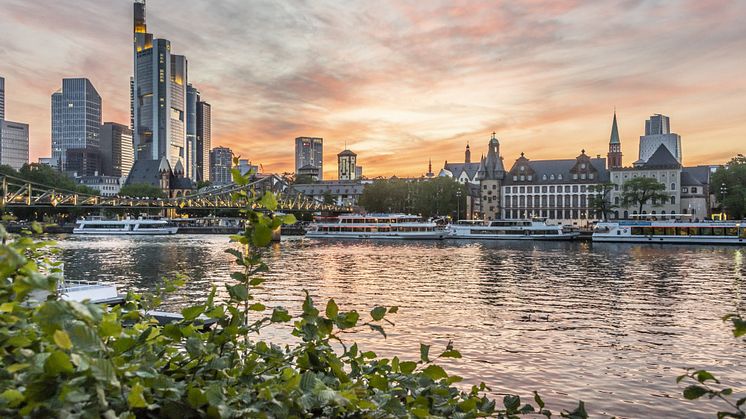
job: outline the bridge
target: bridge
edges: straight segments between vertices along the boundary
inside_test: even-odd
[[[193,193],[178,193],[175,197],[163,198],[133,197],[114,196],[110,197],[86,194],[28,181],[14,176],[0,175],[2,187],[0,202],[2,208],[32,208],[37,209],[50,208],[123,209],[157,209],[170,210],[211,209],[237,209],[245,207],[247,199],[233,200],[233,194],[242,191],[262,193],[269,191],[276,193],[278,204],[278,211],[297,212],[352,212],[352,207],[322,203],[296,191],[282,179],[274,175],[256,177],[247,185],[231,184],[204,188]]]

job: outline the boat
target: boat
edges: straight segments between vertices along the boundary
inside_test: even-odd
[[[581,234],[576,231],[565,231],[561,225],[550,225],[543,219],[533,219],[531,220],[460,220],[448,226],[449,238],[456,239],[501,240],[572,240]]]
[[[600,222],[595,226],[592,238],[593,242],[661,243],[681,244],[707,244],[746,245],[746,223],[737,221],[727,222],[701,221],[691,221],[691,215],[683,214],[670,214],[668,215],[644,215],[635,219],[610,222]]]
[[[445,229],[433,221],[423,220],[421,216],[404,214],[353,214],[327,218],[318,218],[309,227],[305,237],[313,238],[356,239],[395,240],[409,239],[420,240],[436,240],[443,239],[446,235]]]
[[[177,233],[178,227],[170,225],[168,221],[164,220],[148,219],[141,218],[133,219],[129,218],[121,220],[107,220],[97,217],[85,218],[76,221],[76,226],[73,230],[73,234],[121,235],[168,235]]]

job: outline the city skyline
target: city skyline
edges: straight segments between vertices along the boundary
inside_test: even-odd
[[[477,159],[491,132],[496,130],[505,156],[512,158],[524,151],[535,159],[565,157],[585,148],[589,155],[605,154],[614,106],[616,110],[625,166],[631,164],[637,154],[637,142],[650,115],[661,113],[672,118],[671,131],[683,136],[685,164],[723,163],[742,150],[746,121],[746,81],[739,75],[746,64],[746,29],[739,24],[746,15],[745,3],[723,1],[704,4],[692,1],[661,4],[626,1],[583,4],[576,2],[533,2],[496,6],[492,3],[433,3],[426,6],[321,3],[305,4],[258,3],[251,8],[238,2],[185,2],[177,10],[164,0],[148,1],[148,20],[200,70],[192,80],[213,104],[213,146],[224,146],[276,173],[293,170],[293,139],[302,136],[324,137],[327,147],[325,177],[336,177],[336,154],[346,143],[358,153],[368,175],[420,175],[426,171],[429,157],[438,168],[444,160],[458,161],[468,140]],[[0,53],[9,58],[0,64],[0,74],[6,78],[6,105],[15,119],[31,124],[31,162],[49,155],[50,117],[48,98],[63,77],[89,77],[104,101],[104,120],[126,123],[129,119],[132,1],[78,1],[73,9],[63,2],[6,0],[0,24],[16,35],[0,44]],[[200,26],[186,24],[195,16],[200,16]]]

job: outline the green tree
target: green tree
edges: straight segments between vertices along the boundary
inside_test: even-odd
[[[196,183],[196,187],[198,190],[212,185],[212,182],[208,181],[199,181]]]
[[[328,190],[324,192],[323,197],[323,203],[327,205],[331,205],[335,203],[335,201],[334,197],[331,192],[331,191]]]
[[[14,177],[59,190],[63,190],[91,195],[98,195],[99,191],[84,185],[79,184],[73,179],[67,176],[56,169],[47,165],[33,164],[24,164],[18,172],[8,165],[0,166],[0,174]]]
[[[650,202],[654,206],[661,206],[663,202],[669,199],[668,194],[664,193],[666,186],[653,178],[645,177],[638,177],[627,180],[622,187],[622,205],[625,207],[638,206],[638,214],[642,214],[642,210],[644,205]]]
[[[740,153],[724,166],[720,167],[713,175],[711,179],[710,186],[711,192],[716,196],[717,201],[721,203],[722,211],[727,213],[732,219],[742,219],[746,218],[746,157]]]
[[[377,180],[370,184],[366,184],[358,204],[370,212],[402,212],[420,214],[425,217],[453,215],[459,208],[464,209],[467,190],[465,186],[450,178],[444,177],[438,177],[429,180],[419,181],[409,181],[395,178],[384,180]]]
[[[119,196],[133,197],[150,198],[166,198],[165,192],[159,187],[148,184],[130,184],[122,187],[119,193]]]
[[[604,184],[591,185],[587,188],[589,192],[594,193],[591,197],[589,202],[590,206],[597,214],[601,215],[602,219],[606,221],[608,216],[617,205],[612,204],[610,198],[611,192],[614,188],[614,183],[602,183]]]

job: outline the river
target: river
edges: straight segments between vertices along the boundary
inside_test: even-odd
[[[448,372],[463,376],[465,384],[487,383],[495,396],[510,391],[528,400],[536,389],[554,412],[572,406],[574,400],[584,400],[590,414],[629,417],[710,417],[725,406],[709,401],[685,402],[674,379],[687,368],[706,368],[737,389],[746,390],[746,346],[735,339],[720,316],[743,308],[746,298],[744,248],[613,244],[597,244],[574,242],[406,242],[318,241],[303,239],[274,244],[266,258],[271,270],[257,297],[268,306],[282,305],[297,313],[307,289],[322,309],[327,298],[334,298],[342,310],[351,309],[367,312],[376,304],[397,305],[400,311],[392,318],[397,326],[387,326],[388,339],[367,330],[349,338],[382,356],[400,355],[413,360],[419,359],[419,342],[433,345],[433,354],[452,340],[464,358],[443,363]],[[189,304],[205,300],[212,284],[220,286],[231,281],[232,257],[223,252],[229,245],[227,236],[176,236],[166,237],[59,237],[67,278],[112,281],[122,290],[150,291],[164,277],[180,271],[190,277],[185,286],[166,300],[166,309],[176,311]],[[286,330],[269,330],[269,338],[287,340]]]

